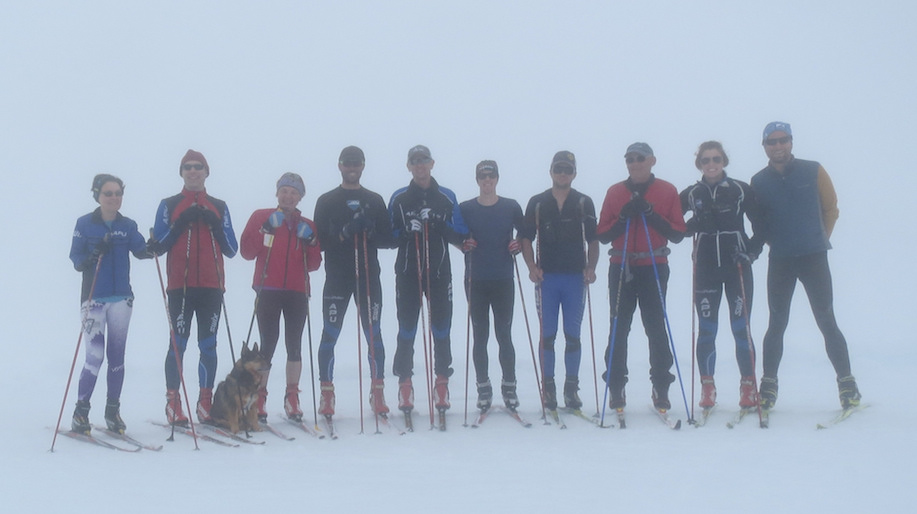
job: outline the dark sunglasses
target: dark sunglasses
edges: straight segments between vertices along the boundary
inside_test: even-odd
[[[646,159],[646,157],[642,155],[637,155],[635,156],[628,157],[627,156],[626,161],[627,164],[631,164],[637,162],[644,162]]]
[[[111,196],[122,197],[123,195],[123,190],[120,190],[116,191],[109,191],[101,192],[102,195],[106,197],[113,197]]]
[[[432,158],[426,157],[416,157],[418,158],[413,158],[410,160],[410,164],[413,165],[425,164],[431,162],[432,162]]]
[[[364,164],[363,161],[355,160],[348,160],[344,161],[341,161],[340,164],[345,167],[350,168],[356,168],[361,166]]]
[[[184,164],[182,167],[183,170],[189,171],[193,169],[196,170],[203,170],[205,165],[201,164]]]
[[[699,160],[702,165],[706,165],[712,162],[718,164],[722,163],[723,160],[721,156],[716,156],[712,157],[704,157]]]
[[[479,172],[481,173],[477,173],[477,180],[482,180],[490,178],[490,179],[494,179],[498,178],[498,174],[495,172]]]
[[[560,174],[573,175],[575,172],[574,167],[563,165],[557,166],[553,168],[552,172],[555,174]]]
[[[787,144],[792,141],[792,136],[786,136],[782,137],[769,139],[765,139],[764,143],[768,146],[775,146],[779,144]]]

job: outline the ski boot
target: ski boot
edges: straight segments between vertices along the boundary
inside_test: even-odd
[[[390,411],[385,402],[384,393],[384,380],[381,378],[377,378],[372,380],[371,385],[371,389],[369,397],[371,407],[374,414],[381,415],[387,415]]]
[[[442,411],[449,409],[451,406],[449,399],[449,392],[448,387],[449,377],[442,375],[437,375],[435,380],[434,389],[434,405],[437,410]]]
[[[104,416],[108,430],[115,433],[124,434],[126,430],[126,425],[120,416],[120,404],[119,400],[109,398],[107,401]]]
[[[778,381],[776,377],[766,377],[766,376],[761,379],[759,391],[760,405],[762,409],[769,410],[773,408],[777,400],[778,386]]]
[[[861,395],[858,389],[855,379],[852,375],[847,375],[849,376],[838,378],[837,380],[841,405],[843,409],[850,409],[860,405]]]
[[[574,377],[568,377],[565,379],[564,390],[564,397],[565,405],[568,409],[575,410],[581,409],[583,403],[578,395],[578,378]]]
[[[197,403],[196,412],[200,423],[211,423],[210,411],[212,407],[213,388],[200,388],[199,398]]]
[[[741,378],[740,385],[740,408],[745,409],[755,408],[758,404],[758,401],[755,380],[755,376],[746,376]]]
[[[501,385],[501,391],[505,406],[509,409],[515,411],[520,404],[516,390],[516,381],[508,381],[504,380]]]
[[[71,431],[77,433],[86,434],[86,435],[90,434],[91,429],[91,425],[88,417],[90,409],[90,403],[87,401],[80,400],[76,402],[76,406],[73,414],[71,426]]]
[[[407,413],[413,410],[414,394],[411,378],[406,378],[399,382],[399,391],[398,395],[399,403],[399,410]]]
[[[178,390],[167,390],[167,403],[165,410],[167,421],[170,425],[185,427],[189,427],[189,419],[182,413],[181,397]]]
[[[320,383],[320,397],[319,414],[328,417],[333,416],[335,412],[335,397],[334,386],[331,381],[324,381]]]
[[[545,408],[552,411],[557,409],[557,405],[556,386],[553,377],[549,378],[545,378],[543,390],[544,404]]]
[[[666,411],[672,408],[668,396],[668,384],[665,385],[653,385],[652,392],[652,401],[655,408],[660,411]]]
[[[303,413],[300,407],[298,384],[288,384],[286,389],[284,403],[284,408],[286,416],[291,420],[297,422],[302,421]],[[265,412],[265,419],[267,417]]]
[[[716,403],[716,389],[714,379],[712,376],[701,376],[701,386],[702,384],[701,397],[699,406],[704,409],[708,409],[714,407]]]
[[[493,394],[492,386],[489,380],[475,384],[477,388],[478,397],[476,405],[481,412],[485,412],[490,409],[492,404]]]

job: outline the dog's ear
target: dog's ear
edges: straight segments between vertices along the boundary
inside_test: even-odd
[[[259,347],[257,342],[256,342],[253,347],[252,351],[257,354],[257,353],[261,353],[259,351]]]

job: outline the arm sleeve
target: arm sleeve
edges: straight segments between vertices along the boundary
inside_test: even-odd
[[[823,221],[826,234],[830,238],[839,215],[839,210],[837,204],[837,196],[832,182],[825,169],[821,166],[819,166],[817,177],[817,184],[820,200]]]

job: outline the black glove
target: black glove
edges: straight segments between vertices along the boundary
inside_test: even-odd
[[[222,221],[219,215],[213,211],[200,206],[201,212],[201,217],[203,221],[215,231],[221,229]]]
[[[107,233],[103,238],[103,239],[98,242],[93,249],[91,253],[97,258],[102,255],[106,253],[110,250],[112,245]]]
[[[716,233],[717,229],[715,219],[711,211],[705,209],[700,211],[695,211],[694,216],[686,222],[687,229],[686,234],[691,235],[698,233]]]
[[[180,213],[173,226],[183,230],[186,228],[192,223],[200,219],[201,211],[195,204]]]
[[[353,219],[344,226],[341,232],[344,239],[352,239],[354,235],[366,231],[371,231],[372,227],[371,223],[366,218],[362,213],[359,212],[354,215]]]
[[[638,195],[634,197],[621,208],[620,217],[625,218],[638,218],[642,215],[646,216],[653,212],[652,207],[643,197]]]
[[[146,252],[153,256],[158,256],[163,254],[166,250],[161,243],[151,236],[146,242]]]
[[[418,217],[408,216],[405,221],[405,231],[408,233],[419,233],[423,232],[423,222]]]

